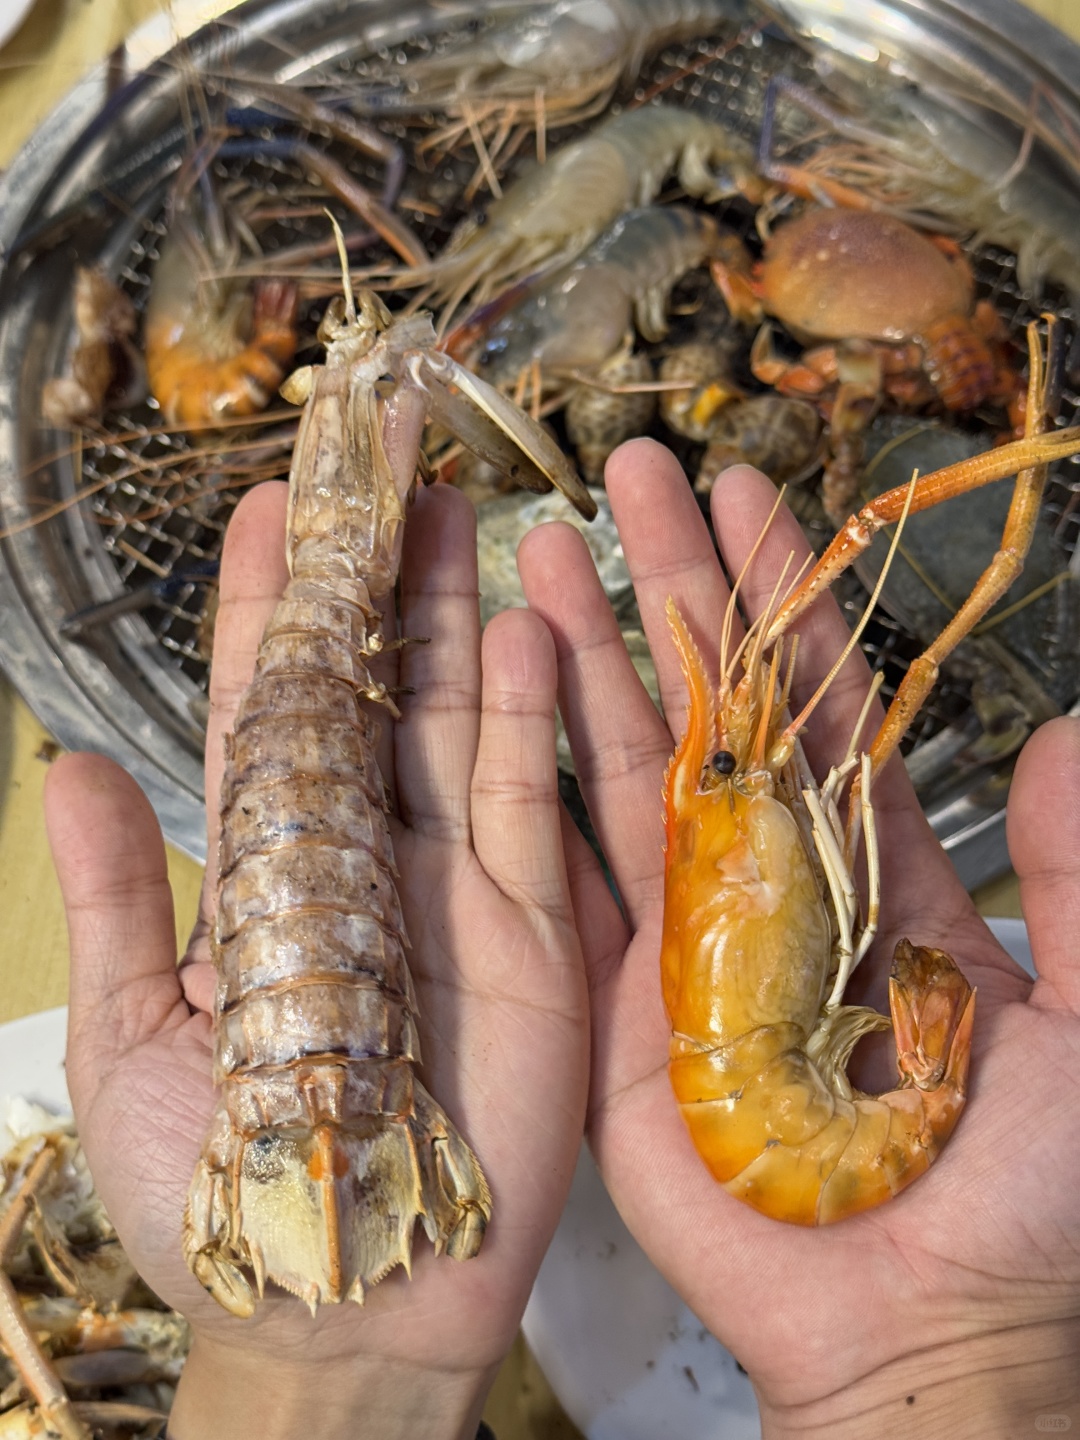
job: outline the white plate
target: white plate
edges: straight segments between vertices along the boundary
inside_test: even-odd
[[[583,1148],[564,1213],[538,1275],[523,1322],[526,1339],[568,1415],[589,1440],[656,1440],[660,1436],[677,1436],[681,1440],[758,1440],[760,1429],[756,1401],[749,1380],[738,1371],[734,1358],[716,1341],[651,1264],[623,1224],[587,1151]],[[1001,943],[1020,964],[1034,974],[1023,921],[995,918],[987,921]]]
[[[583,1149],[564,1213],[538,1276],[522,1323],[528,1342],[565,1410],[589,1440],[652,1440],[669,1435],[689,1440],[758,1440],[760,1429],[753,1389],[734,1361],[661,1277],[622,1223],[587,1152]],[[70,1108],[63,1066],[67,1008],[57,1008],[0,1026],[0,1153],[10,1142],[2,1122],[7,1098],[21,1095],[60,1113]],[[997,937],[1020,964],[1031,970],[1031,954],[1022,920],[989,920]]]
[[[70,1105],[64,1069],[67,1016],[67,1007],[59,1007],[12,1021],[0,1027],[0,1154],[10,1145],[11,1139],[4,1121],[8,1100],[19,1098],[31,1100],[58,1114],[70,1114]]]

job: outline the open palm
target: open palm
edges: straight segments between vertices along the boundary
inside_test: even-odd
[[[889,763],[873,790],[883,853],[883,914],[878,943],[849,988],[848,998],[882,1006],[888,962],[899,937],[949,950],[978,991],[969,1104],[955,1135],[929,1173],[892,1203],[824,1230],[804,1230],[764,1218],[717,1187],[691,1145],[666,1077],[669,1028],[661,1003],[658,963],[663,903],[661,782],[674,740],[636,678],[583,543],[571,528],[551,526],[526,536],[519,558],[529,603],[552,628],[559,656],[561,706],[589,810],[623,902],[626,927],[598,885],[577,887],[579,920],[590,978],[593,1038],[589,1136],[604,1178],[629,1228],[671,1283],[747,1368],[757,1388],[768,1435],[798,1416],[809,1432],[855,1416],[911,1414],[921,1424],[952,1415],[948,1381],[975,1368],[992,1402],[998,1377],[1031,1384],[1030,1418],[1055,1406],[1041,1362],[1076,1354],[1080,1308],[1080,1155],[1073,1118],[1080,1103],[1080,969],[1072,954],[1080,908],[1080,724],[1057,720],[1033,739],[1018,767],[1010,808],[1009,836],[1040,976],[1034,985],[1002,950],[978,916],[922,815],[901,763]],[[608,465],[608,491],[659,674],[664,704],[677,733],[686,694],[663,614],[672,595],[715,674],[727,588],[698,504],[670,454],[641,440],[619,450]],[[761,475],[743,468],[728,473],[713,491],[713,522],[730,572],[740,570],[773,505],[776,491]],[[843,755],[866,693],[869,675],[858,654],[850,659],[811,722],[806,751],[818,776]],[[794,694],[799,706],[835,659],[849,631],[828,597],[804,616]],[[808,549],[792,516],[782,510],[750,570],[743,593],[751,615],[763,608],[791,551],[797,568]],[[896,1076],[880,1066],[872,1088],[891,1088]]]
[[[365,1306],[324,1307],[314,1321],[299,1300],[269,1294],[250,1322],[229,1316],[201,1291],[181,1260],[180,1229],[186,1194],[211,1111],[210,1010],[214,981],[205,932],[213,894],[184,966],[177,971],[163,846],[154,816],[132,780],[100,756],[72,756],[54,766],[47,798],[49,830],[69,916],[72,956],[68,1073],[77,1122],[101,1195],[137,1267],[160,1295],[192,1320],[197,1337],[261,1359],[268,1386],[277,1368],[375,1357],[392,1370],[431,1368],[484,1387],[509,1346],[569,1185],[582,1134],[588,1066],[586,990],[565,870],[554,756],[555,656],[544,625],[524,610],[489,625],[481,649],[473,514],[464,498],[440,486],[418,497],[407,527],[402,594],[402,633],[429,639],[388,653],[380,676],[401,688],[402,722],[384,726],[380,761],[397,803],[392,833],[419,1003],[425,1082],[479,1155],[493,1192],[494,1216],[479,1257],[463,1265],[435,1256],[420,1236],[411,1282],[398,1270],[371,1293]],[[260,635],[286,579],[282,550],[286,487],[270,484],[245,497],[229,530],[222,570],[207,760],[211,853],[216,842],[223,737],[252,669]],[[396,1434],[374,1417],[360,1434]],[[570,828],[566,839],[580,859],[581,839]]]

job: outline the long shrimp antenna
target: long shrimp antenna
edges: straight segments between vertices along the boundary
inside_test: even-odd
[[[883,589],[896,553],[914,495],[919,473],[916,468],[910,481],[903,509],[898,519],[887,556],[873,591],[859,621],[839,656],[801,712],[790,723],[782,733],[784,739],[793,739],[798,734],[824,696],[855,647],[867,625]]]
[[[858,745],[858,741],[866,722],[872,705],[884,682],[884,671],[876,671],[872,677],[859,715],[852,732],[845,758],[844,763],[854,760]]]
[[[759,765],[764,762],[768,731],[776,713],[775,700],[783,648],[782,643],[778,643],[773,647],[767,682],[754,698],[760,706],[757,732],[754,743],[753,760]],[[794,560],[794,552],[790,552],[778,576],[766,605],[751,627],[753,640],[746,669],[755,675],[760,673],[768,625],[779,604],[788,570]]]
[[[760,766],[764,763],[769,729],[774,717],[774,709],[771,697],[775,697],[782,655],[782,642],[774,647],[770,662],[767,686],[763,694],[757,732],[755,739],[752,758],[755,765]]]
[[[781,692],[778,703],[778,710],[782,712],[788,707],[794,676],[794,667],[800,639],[799,634],[795,633],[791,637],[791,641],[788,656],[788,660]]]
[[[770,600],[769,605],[748,627],[746,632],[732,658],[732,667],[741,660],[748,647],[761,630],[795,590],[814,559],[810,553],[792,576],[785,591],[780,596],[775,593]],[[792,551],[780,577],[781,583],[793,558]],[[794,647],[789,652],[793,660]]]
[[[729,690],[733,670],[754,628],[750,627],[728,663],[728,651],[737,608],[737,597],[749,570],[783,502],[787,486],[781,486],[774,504],[752,547],[734,581],[725,611],[721,637],[720,656],[721,690]]]

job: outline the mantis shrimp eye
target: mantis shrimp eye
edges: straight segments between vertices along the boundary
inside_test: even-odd
[[[713,769],[722,776],[729,776],[733,774],[737,767],[736,757],[730,751],[722,750],[713,755],[711,763]]]

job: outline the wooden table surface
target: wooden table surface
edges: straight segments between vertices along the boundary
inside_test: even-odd
[[[0,943],[0,1023],[66,1002],[67,987],[66,927],[41,819],[41,793],[47,766],[56,753],[55,745],[18,696],[0,678],[0,915],[3,919]],[[29,18],[0,54],[0,167],[5,166],[24,140],[78,78],[148,17],[167,8],[167,0],[38,0]],[[493,1393],[487,1416],[501,1440],[572,1440],[578,1433],[562,1415],[536,1365],[520,1341]],[[170,849],[169,862],[176,903],[178,943],[182,946],[193,923],[202,876],[201,868],[185,856]],[[983,890],[977,898],[986,914],[1020,915],[1015,880],[1007,877]],[[1080,39],[1080,0],[1030,0],[1031,7]],[[213,0],[206,0],[203,11],[213,13]]]

